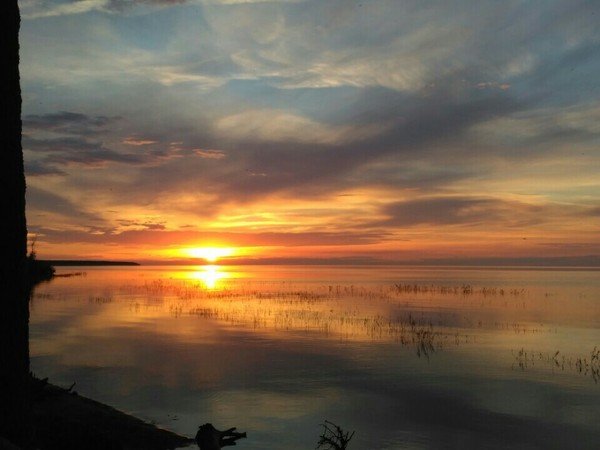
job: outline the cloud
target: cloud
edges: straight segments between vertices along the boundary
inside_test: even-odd
[[[23,117],[23,127],[26,132],[33,130],[39,130],[70,134],[83,135],[96,135],[107,131],[109,127],[113,126],[122,119],[120,117],[98,116],[90,116],[80,113],[65,111],[41,115],[30,114]]]
[[[149,159],[149,155],[137,154],[129,154],[117,152],[107,148],[101,143],[75,137],[69,137],[49,139],[36,139],[24,136],[23,141],[23,150],[29,154],[34,153],[44,153],[48,155],[43,158],[44,162],[53,165],[69,165],[74,164],[86,166],[102,166],[113,162],[129,164],[140,164],[147,163]]]
[[[121,13],[135,8],[146,7],[165,7],[182,5],[188,3],[203,5],[238,5],[258,3],[297,3],[307,1],[305,0],[63,0],[60,2],[52,2],[48,0],[20,0],[20,7],[23,19],[36,19],[50,17],[75,15],[98,11],[108,13]]]
[[[225,84],[208,102],[216,106],[202,124],[206,134],[196,141],[191,128],[195,123],[176,122],[177,133],[189,133],[191,139],[181,148],[220,148],[215,152],[195,153],[203,159],[224,159],[219,156],[227,154],[228,166],[207,169],[186,159],[161,165],[160,170],[140,168],[139,177],[132,177],[131,188],[140,191],[140,197],[151,196],[157,182],[163,192],[173,187],[178,191],[201,183],[203,190],[215,196],[214,203],[253,201],[268,194],[306,195],[311,192],[334,192],[357,182],[367,185],[384,182],[391,188],[405,188],[411,184],[433,189],[472,175],[462,161],[463,168],[453,170],[450,162],[441,172],[418,162],[440,157],[448,163],[448,148],[455,149],[469,130],[481,123],[490,123],[496,118],[519,112],[525,106],[514,99],[509,91],[498,89],[479,89],[476,82],[464,83],[460,79],[464,73],[450,72],[438,75],[437,84],[424,90],[403,90],[390,87],[358,86],[340,96],[344,100],[334,108],[318,101],[337,89],[318,89],[318,95],[302,90],[302,95],[289,93],[292,89],[277,89],[278,81],[257,83],[264,91],[256,90],[275,104],[275,108],[252,108],[264,102],[251,94],[245,82],[239,92],[233,92],[231,84]],[[106,160],[132,164],[143,163],[142,155],[104,153]],[[153,141],[172,132],[173,121],[156,122]],[[461,158],[468,158],[470,154],[482,160],[487,158],[468,142],[461,148]],[[55,162],[83,162],[81,158],[60,156]],[[242,112],[234,100],[245,93]],[[372,72],[379,70],[376,64],[364,67]],[[321,120],[322,109],[327,111],[327,121]],[[417,33],[416,43],[425,38]],[[383,66],[381,72],[393,74]],[[185,105],[178,105],[177,111],[184,109]],[[147,153],[145,161],[149,161],[152,155]]]
[[[137,139],[132,137],[123,140],[122,143],[126,145],[138,146],[142,146],[156,144],[159,142],[152,140]]]
[[[120,232],[124,232],[121,230],[141,230],[162,231],[166,230],[166,226],[164,221],[157,222],[149,221],[142,222],[135,220],[120,219],[116,221],[119,225]],[[116,235],[116,232],[111,233]]]
[[[418,92],[455,74],[467,75],[466,80],[475,85],[489,78],[500,87],[509,85],[502,77],[514,77],[528,70],[531,52],[521,46],[511,46],[511,40],[521,40],[523,23],[514,24],[517,11],[507,11],[505,15],[498,15],[496,9],[484,6],[468,13],[446,4],[439,4],[432,8],[421,9],[410,3],[382,1],[372,2],[363,8],[359,2],[348,1],[314,2],[308,7],[250,8],[210,9],[205,12],[207,20],[224,48],[243,71],[239,77],[263,78],[270,77],[273,83],[285,88],[382,87],[405,92]],[[503,39],[492,40],[495,30]],[[257,29],[270,31],[265,34],[256,34]],[[515,32],[515,37],[505,31],[506,27]],[[237,23],[235,28],[228,27],[229,23]],[[480,28],[472,28],[474,21]],[[489,33],[483,28],[488,25]]]
[[[57,3],[41,0],[25,0],[19,2],[23,19],[31,19],[88,13],[88,12],[98,10],[107,10],[113,2],[112,0],[69,0]]]
[[[187,2],[187,0],[69,0],[57,3],[44,0],[21,0],[20,5],[22,12],[22,17],[26,19],[35,19],[47,17],[65,16],[89,13],[93,11],[110,12],[121,12],[125,10],[139,5],[162,6],[166,6],[179,5]]]
[[[344,125],[327,124],[277,110],[255,114],[251,111],[231,116],[217,123],[217,129],[239,140],[237,144],[243,150],[251,170],[273,176],[284,173],[287,181],[280,179],[275,183],[280,186],[313,183],[317,180],[333,183],[367,167],[374,181],[382,178],[378,170],[397,170],[405,180],[411,178],[416,181],[415,172],[409,173],[407,169],[420,166],[418,161],[427,161],[435,157],[449,163],[448,148],[458,148],[457,142],[465,138],[467,131],[477,124],[519,110],[522,106],[501,91],[486,93],[475,89],[456,99],[443,91],[433,92],[430,97],[411,97],[386,89],[369,88],[364,90],[360,96],[353,98],[354,108],[350,117],[335,118]],[[461,144],[461,158],[471,153],[481,160],[482,156],[475,147]],[[376,161],[385,160],[388,164],[377,169]],[[366,175],[360,178],[367,183]]]
[[[468,225],[485,221],[498,219],[498,213],[494,207],[496,202],[489,199],[479,199],[451,198],[430,198],[393,203],[384,207],[382,212],[390,217],[376,224],[398,227],[424,225],[446,225],[459,224]]]
[[[570,148],[572,153],[584,154],[589,151],[589,147],[600,138],[600,109],[596,104],[585,101],[575,105],[558,107],[554,106],[535,109],[530,109],[500,116],[474,125],[470,131],[473,137],[481,142],[493,142],[497,148],[505,147],[504,154],[510,154],[512,158],[518,159],[538,157],[542,159],[548,157],[550,152],[560,154],[564,153],[565,147]],[[516,153],[515,149],[527,149]]]
[[[181,149],[167,145],[162,147],[157,140],[129,137],[121,138],[112,134],[124,123],[120,117],[92,116],[74,112],[59,112],[59,113],[40,115],[26,115],[23,120],[23,145],[27,167],[35,170],[35,174],[59,174],[63,172],[56,167],[62,166],[99,167],[114,163],[139,166],[156,164],[169,159],[179,157]],[[114,141],[110,148],[97,138],[108,139]],[[34,165],[31,158],[38,158]],[[45,155],[40,157],[34,155]]]
[[[387,219],[373,222],[371,225],[390,227],[445,226],[459,226],[464,230],[474,227],[484,227],[490,231],[505,230],[509,228],[530,228],[545,224],[568,223],[576,217],[591,219],[597,215],[597,210],[592,207],[577,205],[567,205],[549,202],[527,202],[486,197],[466,196],[439,196],[391,203],[382,207],[381,212]]]
[[[28,177],[32,177],[50,175],[65,175],[65,172],[57,168],[44,163],[43,161],[35,160],[29,160],[25,159],[25,172]]]
[[[195,149],[194,148],[193,153],[198,156],[205,159],[221,159],[225,157],[226,156],[224,152],[219,150],[207,149]]]
[[[267,3],[279,3],[283,4],[290,3],[301,3],[309,1],[307,0],[198,0],[199,3],[207,5],[242,5],[246,4]]]
[[[79,220],[92,221],[96,222],[100,220],[100,217],[83,209],[78,205],[64,196],[39,188],[35,186],[28,185],[26,193],[27,207],[34,210],[38,214],[43,213],[57,215],[67,219],[76,218]]]
[[[507,83],[501,83],[486,81],[488,82],[481,82],[476,85],[480,89],[497,89],[506,90],[511,88],[511,85]]]
[[[385,129],[385,125],[377,124],[356,124],[340,126],[334,126],[321,123],[281,110],[251,110],[228,116],[218,120],[215,125],[217,130],[231,138],[243,141],[268,142],[276,142],[330,145],[343,145],[349,142],[362,140],[379,134]]]
[[[167,5],[174,5],[187,3],[190,0],[134,0],[133,3],[142,4],[146,4]],[[112,0],[114,4],[115,3],[122,2],[127,2],[127,0]]]
[[[64,231],[54,230],[43,227],[36,227],[37,232],[44,235],[49,243],[67,242],[72,243],[97,243],[137,245],[146,245],[151,244],[163,248],[182,247],[200,245],[205,242],[244,247],[275,246],[289,246],[293,247],[314,246],[348,246],[375,243],[381,239],[381,234],[375,233],[301,232],[267,232],[261,233],[200,231],[166,230],[164,223],[144,223],[126,220],[122,220],[118,222],[125,230],[118,231],[114,229],[104,228],[102,232],[91,233],[87,230],[74,230]]]

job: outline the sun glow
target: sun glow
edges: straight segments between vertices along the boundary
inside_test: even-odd
[[[190,256],[203,259],[209,262],[214,262],[218,259],[224,257],[230,256],[234,254],[235,250],[231,248],[211,247],[196,247],[184,250]]]

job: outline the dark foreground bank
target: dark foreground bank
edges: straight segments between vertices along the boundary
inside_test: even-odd
[[[68,450],[72,449],[107,450],[163,450],[172,449],[193,443],[192,439],[157,427],[101,403],[81,396],[72,390],[58,387],[48,383],[44,380],[32,379],[33,415],[34,415],[36,448],[43,450]]]

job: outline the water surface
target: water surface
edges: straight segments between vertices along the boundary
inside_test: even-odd
[[[324,419],[356,432],[350,450],[452,448],[596,448],[600,438],[600,272],[591,270],[413,267],[302,266],[190,267],[59,267],[58,275],[79,272],[83,275],[57,278],[36,288],[31,304],[31,367],[35,374],[67,387],[76,381],[76,391],[184,435],[193,435],[200,424],[211,421],[218,429],[236,426],[249,434],[239,445],[246,450],[315,449]]]

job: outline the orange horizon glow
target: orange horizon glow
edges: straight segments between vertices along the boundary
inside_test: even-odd
[[[207,247],[197,247],[187,248],[182,251],[183,254],[188,257],[198,258],[213,263],[222,258],[236,255],[238,253],[235,248],[220,247],[216,247],[211,246]]]
[[[70,243],[61,245],[47,244],[42,237],[36,241],[35,250],[39,259],[62,260],[100,260],[131,261],[143,264],[158,264],[213,265],[254,263],[264,260],[274,262],[281,259],[285,263],[319,260],[344,261],[354,260],[358,263],[372,261],[393,263],[398,262],[427,263],[427,260],[441,260],[456,261],[474,259],[485,257],[492,259],[513,260],[535,257],[539,259],[563,257],[582,258],[583,252],[565,252],[563,247],[552,244],[560,240],[555,236],[541,238],[531,237],[487,235],[487,240],[473,232],[472,236],[445,236],[443,240],[436,236],[425,236],[413,239],[349,245],[334,243],[330,245],[286,245],[280,241],[270,246],[260,240],[255,246],[248,240],[243,240],[221,247],[216,244],[201,246],[174,241],[146,242],[141,240],[118,246],[100,245],[93,243]]]

